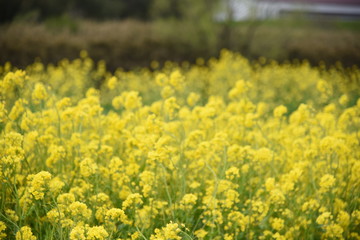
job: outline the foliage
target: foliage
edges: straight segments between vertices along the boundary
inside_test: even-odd
[[[134,0],[130,1],[124,0],[54,0],[50,1],[36,0],[29,1],[27,0],[14,0],[12,1],[0,0],[0,23],[5,22],[10,22],[16,18],[36,12],[37,15],[35,20],[44,20],[65,15],[70,15],[77,18],[82,17],[89,19],[95,19],[99,20],[110,19],[119,19],[132,18],[146,20],[160,18],[185,18],[190,15],[194,17],[193,12],[198,10],[200,8],[204,10],[201,14],[208,15],[213,11],[218,0],[200,0],[196,1],[182,0],[172,0],[168,1],[160,0]],[[187,7],[191,4],[191,8]]]
[[[98,22],[88,21],[79,21],[63,16],[41,24],[21,23],[16,23],[6,26],[0,26],[0,64],[5,64],[8,60],[15,66],[23,68],[39,59],[46,64],[50,63],[55,64],[64,58],[75,59],[82,49],[86,49],[92,58],[97,61],[104,59],[110,69],[114,70],[120,66],[126,69],[131,69],[148,66],[152,60],[157,60],[162,64],[168,60],[178,62],[187,61],[194,63],[199,56],[205,59],[219,56],[220,50],[226,46],[228,40],[232,50],[240,52],[251,61],[256,60],[262,56],[282,62],[297,59],[308,59],[312,65],[317,65],[322,61],[328,65],[334,65],[338,60],[346,67],[360,64],[360,41],[359,43],[360,32],[334,28],[326,29],[315,25],[311,27],[294,25],[290,22],[263,22],[257,28],[252,38],[248,33],[248,23],[233,24],[230,38],[225,38],[221,31],[222,25],[214,24],[194,26],[191,21],[159,20],[152,22],[144,22],[131,20]],[[244,46],[248,46],[248,52],[243,52]]]

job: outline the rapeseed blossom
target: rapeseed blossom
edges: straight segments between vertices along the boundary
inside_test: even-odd
[[[0,239],[5,239],[6,235],[7,237],[6,233],[3,232],[6,230],[6,226],[4,222],[0,221]]]
[[[177,234],[181,231],[179,228],[177,223],[174,223],[170,222],[164,227],[160,230],[161,229],[155,229],[155,234],[153,235],[151,235],[150,240],[165,240],[169,239],[174,240],[181,240],[181,237]]]
[[[349,70],[336,68],[322,69],[312,67],[306,62],[294,64],[253,64],[237,54],[223,50],[219,59],[214,59],[184,68],[168,61],[164,66],[127,72],[119,69],[109,74],[104,61],[95,64],[84,51],[76,61],[63,60],[57,65],[45,66],[38,62],[21,71],[8,65],[0,68],[0,219],[0,239],[118,239],[230,239],[360,239],[360,211],[359,207],[360,187],[359,132],[360,126],[360,71],[356,68]]]
[[[30,227],[26,226],[22,227],[16,234],[16,240],[35,240],[37,239],[33,234]]]

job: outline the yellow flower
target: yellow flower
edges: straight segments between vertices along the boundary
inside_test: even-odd
[[[22,71],[13,72],[10,63],[0,66],[0,174],[2,213],[0,225],[0,238],[31,238],[38,235],[45,238],[60,230],[70,239],[132,239],[140,238],[168,240],[190,237],[198,239],[304,239],[308,238],[331,239],[359,238],[360,212],[357,208],[360,182],[359,140],[360,130],[360,99],[356,99],[360,88],[353,80],[360,74],[358,68],[347,71],[312,67],[308,63],[290,64],[267,63],[263,60],[254,65],[238,54],[222,50],[220,59],[210,59],[207,66],[165,63],[163,69],[131,71],[117,70],[112,74],[107,71],[104,60],[96,64],[82,52],[82,58],[71,61],[63,59],[59,64],[46,66],[38,62],[28,67],[28,76]],[[177,221],[184,220],[191,231]]]
[[[58,204],[62,204],[66,206],[74,202],[75,202],[75,198],[74,194],[70,193],[62,193],[64,194],[60,194],[57,198],[57,200]]]
[[[6,235],[7,237],[6,233],[3,232],[6,230],[6,226],[4,222],[0,221],[0,239],[5,239]]]
[[[131,92],[125,92],[122,94],[123,98],[123,102],[124,106],[127,110],[130,110],[135,109],[141,107],[142,103],[142,98],[140,97],[138,92],[134,91],[129,91]]]
[[[277,240],[286,240],[286,237],[277,232],[275,234],[274,233],[272,237]]]
[[[80,174],[85,177],[88,177],[96,173],[96,172],[98,168],[96,164],[91,158],[86,158],[80,162]]]
[[[139,238],[140,236],[139,232],[133,232],[135,233],[131,234],[131,240],[135,240]]]
[[[123,104],[123,100],[122,96],[116,96],[118,97],[114,97],[112,101],[112,105],[115,109],[119,110]]]
[[[282,117],[286,112],[287,114],[287,108],[283,105],[281,105],[275,108],[273,113],[274,117],[278,118]]]
[[[161,92],[161,95],[163,99],[166,99],[173,95],[174,95],[175,91],[171,86],[164,86]]]
[[[232,208],[233,205],[239,202],[239,198],[240,194],[235,190],[233,189],[229,189],[229,190],[225,192],[226,199],[225,199],[224,203],[224,207],[228,208]]]
[[[235,178],[238,178],[240,175],[240,170],[236,167],[231,167],[225,172],[226,178],[231,180]]]
[[[49,172],[45,171],[42,171],[38,173],[39,174],[29,176],[28,178],[30,181],[28,192],[36,199],[34,200],[40,200],[44,198],[45,191],[48,186],[49,183],[52,176]]]
[[[321,225],[325,225],[329,224],[333,217],[332,216],[330,212],[325,212],[321,214],[316,220],[317,223]]]
[[[105,219],[105,221],[122,222],[126,224],[131,224],[131,221],[128,220],[128,217],[127,217],[122,209],[114,208],[111,209],[106,212]]]
[[[325,174],[320,180],[319,187],[320,185],[320,192],[326,192],[330,190],[335,184],[336,180],[335,180],[334,176],[333,176],[329,174]]]
[[[85,233],[85,228],[82,226],[76,226],[71,230],[70,235],[70,240],[86,240]]]
[[[164,109],[167,116],[171,119],[173,119],[175,116],[175,112],[178,108],[179,110],[179,106],[176,102],[176,98],[175,97],[171,97],[167,99],[166,99],[164,103]]]
[[[56,108],[57,106],[58,110],[63,110],[70,106],[71,104],[71,99],[69,97],[65,97],[63,98],[56,103]]]
[[[200,95],[196,93],[192,92],[188,95],[187,100],[187,102],[190,107],[192,107],[197,103],[200,98]]]
[[[360,240],[360,235],[358,234],[359,233],[354,232],[350,233],[350,235],[351,239]]]
[[[18,99],[15,103],[11,110],[9,114],[9,118],[14,121],[18,119],[24,112],[25,111],[25,107],[28,103],[28,101],[24,99]]]
[[[316,86],[318,90],[321,94],[321,100],[325,101],[333,94],[333,90],[332,85],[328,82],[322,79],[321,79],[317,82],[317,86]]]
[[[27,79],[26,72],[22,70],[17,70],[14,72],[8,72],[3,79],[1,86],[2,87],[1,92],[8,93],[12,92],[13,91],[15,87],[21,88],[24,87],[25,80]]]
[[[238,211],[231,211],[228,216],[228,227],[231,228],[234,224],[239,231],[244,232],[246,228],[247,227],[249,222],[249,218],[245,216],[245,215]]]
[[[249,164],[244,164],[241,168],[242,173],[245,174],[248,172],[250,167]]]
[[[113,76],[108,80],[107,85],[107,87],[111,90],[115,89],[116,86],[118,81],[116,77],[114,76]]]
[[[284,227],[284,220],[280,218],[273,218],[269,220],[271,221],[270,222],[273,229],[277,231],[281,231]]]
[[[271,203],[275,204],[280,205],[284,204],[285,200],[285,197],[281,190],[277,189],[274,189],[270,191],[270,195],[269,199]]]
[[[179,72],[181,71],[175,70],[170,75],[169,83],[176,89],[180,91],[183,90],[184,84],[184,76]]]
[[[352,212],[351,217],[353,220],[352,220],[356,226],[359,225],[360,225],[360,211],[358,210],[356,210]]]
[[[23,227],[17,232],[15,237],[16,239],[17,240],[35,240],[37,239],[33,234],[30,227],[26,226]]]
[[[197,196],[193,194],[189,193],[191,194],[185,194],[180,202],[181,208],[186,209],[190,209],[194,207],[194,205],[196,205],[197,200]]]
[[[255,159],[258,161],[263,162],[270,162],[273,158],[274,153],[269,149],[267,148],[260,148],[260,149],[256,151]]]
[[[102,240],[106,239],[109,235],[106,230],[105,230],[103,226],[96,226],[94,227],[90,227],[87,232],[87,235],[86,240]]]
[[[149,197],[150,194],[152,190],[152,185],[154,184],[155,178],[155,174],[153,172],[149,171],[143,171],[140,175],[140,185],[141,185],[143,189],[142,190],[144,197]]]
[[[177,234],[181,231],[179,228],[177,223],[174,223],[170,222],[164,227],[160,230],[161,229],[155,229],[155,236],[153,233],[150,237],[150,240],[163,240],[167,239],[176,240],[181,240],[181,237]]]
[[[209,233],[203,229],[199,229],[194,232],[194,233],[197,238],[201,239],[205,238],[205,236]]]
[[[347,212],[343,211],[340,211],[337,217],[337,221],[339,225],[345,229],[349,226],[350,222],[350,216]]]
[[[0,123],[5,122],[7,113],[7,109],[5,107],[5,103],[4,101],[0,101]]]
[[[35,87],[32,93],[32,99],[35,104],[39,104],[40,102],[41,101],[46,99],[48,95],[46,89],[42,83],[37,83],[36,82]]]
[[[122,207],[124,210],[134,205],[141,204],[143,203],[142,198],[142,196],[138,193],[133,193],[135,194],[130,194],[122,204]]]
[[[336,224],[331,224],[327,226],[326,227],[326,233],[323,235],[325,236],[329,239],[344,239],[343,237],[343,233],[344,231],[342,227],[340,225]]]
[[[316,211],[320,206],[320,205],[317,200],[313,199],[310,199],[310,200],[304,203],[301,208],[303,212],[304,211]]]
[[[92,213],[90,209],[88,209],[87,205],[78,201],[71,203],[68,207],[70,211],[71,216],[75,219],[78,220],[86,220],[90,218]]]
[[[65,217],[65,213],[62,211],[65,211],[65,209],[62,209],[62,207],[60,205],[58,209],[53,209],[47,212],[46,217],[47,220],[53,224],[55,223],[59,223],[63,226],[61,227],[65,227],[73,224],[73,221]]]
[[[7,217],[14,222],[16,222],[20,219],[19,218],[14,210],[10,209],[6,209],[5,212]],[[0,231],[1,233],[1,229]]]
[[[160,73],[156,75],[155,79],[156,83],[160,86],[165,86],[168,82],[168,78],[164,73]]]
[[[240,80],[236,82],[235,87],[230,90],[228,94],[228,95],[230,99],[234,99],[240,96],[244,93],[248,91],[251,86],[249,83],[244,80]]]
[[[344,94],[340,97],[339,102],[340,104],[344,106],[349,102],[349,97],[345,94]]]
[[[275,179],[273,178],[268,178],[267,180],[266,178],[265,185],[266,190],[270,192],[271,191],[275,189]]]
[[[63,181],[61,181],[59,177],[54,177],[56,178],[51,179],[49,183],[49,188],[50,192],[54,195],[56,195],[60,193],[62,188],[66,185],[65,184]]]
[[[225,234],[224,236],[224,240],[233,240],[234,238],[234,234]]]
[[[21,162],[24,158],[25,153],[23,148],[22,147],[23,141],[24,139],[22,135],[18,133],[14,132],[11,132],[6,134],[4,138],[5,140],[5,148],[3,152],[0,156],[0,163],[5,164],[13,165],[14,164]]]
[[[156,69],[159,68],[159,64],[160,65],[158,61],[152,60],[154,61],[151,61],[150,65],[152,69]]]
[[[48,150],[48,151],[50,154],[50,155],[46,160],[46,165],[49,167],[53,167],[53,165],[64,158],[65,158],[66,154],[65,148],[62,146],[51,145]]]

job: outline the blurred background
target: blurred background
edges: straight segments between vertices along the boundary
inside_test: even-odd
[[[256,60],[263,57],[281,62],[307,59],[312,65],[317,65],[321,62],[329,66],[339,61],[345,66],[360,65],[360,0],[189,0],[13,0],[0,0],[0,64],[10,61],[14,66],[23,67],[38,60],[48,63],[55,63],[64,58],[74,59],[78,57],[81,50],[86,50],[94,60],[105,60],[108,67],[113,70],[119,67],[129,69],[149,66],[154,59],[161,64],[167,60],[192,63],[213,57],[217,57],[221,49],[225,48],[239,52],[250,60]]]

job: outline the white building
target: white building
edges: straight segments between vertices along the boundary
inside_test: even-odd
[[[224,0],[224,8],[217,18],[221,20],[231,19],[237,21],[245,20],[250,18],[263,19],[279,18],[294,13],[299,13],[309,17],[322,17],[343,19],[360,20],[360,0]]]

